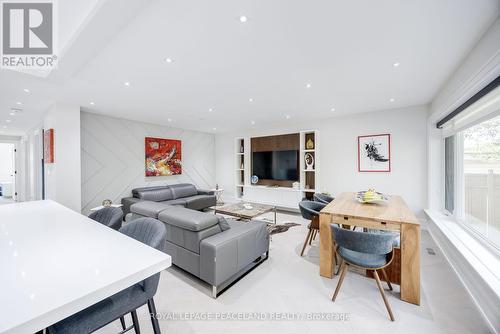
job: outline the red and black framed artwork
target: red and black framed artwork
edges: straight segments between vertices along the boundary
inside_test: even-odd
[[[391,172],[391,145],[390,134],[378,134],[374,135],[358,136],[358,172]]]

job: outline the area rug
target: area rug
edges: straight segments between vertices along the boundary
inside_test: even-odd
[[[301,225],[301,224],[290,222],[289,222],[282,224],[278,224],[268,223],[268,225],[267,229],[270,235],[281,233],[288,231],[288,229],[292,227]]]

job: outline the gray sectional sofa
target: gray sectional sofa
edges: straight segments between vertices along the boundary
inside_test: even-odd
[[[167,229],[167,240],[166,251],[171,257],[174,265],[198,277],[212,286],[212,295],[215,299],[218,294],[259,264],[267,259],[269,255],[269,236],[266,223],[259,221],[239,221],[208,213],[193,210],[177,204],[173,205],[163,201],[148,201],[142,200],[130,205],[130,212],[127,216],[127,222],[140,217],[151,217],[164,222]]]
[[[216,205],[216,198],[213,192],[208,190],[203,190],[197,189],[194,185],[186,183],[181,184],[136,188],[132,190],[132,197],[123,198],[121,201],[124,215],[127,215],[130,211],[130,205],[143,201],[151,201],[165,204],[182,206],[194,210],[202,210]]]

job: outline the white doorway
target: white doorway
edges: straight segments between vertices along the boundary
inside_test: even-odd
[[[17,196],[16,187],[16,147],[14,143],[0,143],[0,204],[10,203],[16,201],[16,194]]]

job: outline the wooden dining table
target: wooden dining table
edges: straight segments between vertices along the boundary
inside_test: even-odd
[[[357,201],[355,193],[347,192],[340,195],[320,211],[320,276],[332,278],[334,272],[333,255],[334,257],[333,239],[330,224],[346,225],[374,229],[395,231],[400,233],[401,249],[400,296],[401,300],[418,305],[420,305],[420,223],[401,197],[396,195],[390,195],[387,202],[378,204],[364,204]]]

